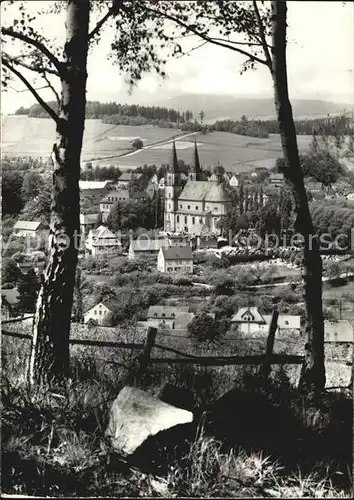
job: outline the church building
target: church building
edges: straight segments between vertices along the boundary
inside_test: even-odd
[[[194,160],[189,174],[187,182],[183,188],[181,181],[181,173],[179,168],[175,144],[173,141],[172,158],[170,164],[167,166],[165,184],[165,200],[164,231],[174,233],[184,233],[197,236],[203,234],[221,234],[217,224],[221,216],[225,215],[232,209],[232,201],[224,186],[222,175],[215,175],[215,181],[205,181],[201,180],[201,169],[197,147],[195,142],[194,155]]]

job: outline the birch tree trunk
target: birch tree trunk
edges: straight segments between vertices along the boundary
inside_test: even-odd
[[[295,128],[288,90],[286,56],[286,28],[287,6],[285,1],[272,0],[272,34],[273,38],[272,59],[272,74],[274,89],[275,106],[280,130],[282,148],[286,166],[284,173],[291,185],[295,200],[296,219],[295,231],[302,235],[304,243],[304,275],[307,341],[305,345],[305,361],[301,371],[300,387],[308,392],[324,390],[325,384],[324,345],[324,325],[322,303],[322,263],[318,240],[314,238],[314,230],[310,214],[302,170],[299,157]]]
[[[80,159],[84,128],[86,94],[89,11],[89,0],[67,0],[66,41],[64,48],[64,60],[61,73],[61,99],[56,134],[56,140],[52,151],[53,173],[51,219],[49,237],[48,260],[39,294],[33,327],[33,336],[29,367],[29,381],[31,385],[42,383],[62,383],[69,374],[69,343],[70,325],[78,250],[80,241],[80,196],[79,191]]]

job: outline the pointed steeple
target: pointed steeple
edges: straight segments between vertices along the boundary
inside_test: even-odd
[[[194,160],[193,165],[195,173],[196,179],[197,181],[201,180],[201,169],[199,157],[196,139],[195,141],[194,156]]]
[[[173,139],[173,145],[172,149],[170,165],[171,165],[172,171],[177,172],[178,172],[179,167],[178,165],[178,161],[175,142]]]
[[[192,181],[198,181],[202,180],[201,175],[201,169],[199,157],[196,140],[195,139],[194,156],[192,164],[192,165],[190,169],[189,178]]]

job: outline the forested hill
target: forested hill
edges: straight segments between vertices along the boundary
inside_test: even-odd
[[[240,120],[217,120],[212,124],[210,119],[208,125],[204,124],[205,113],[202,109],[195,117],[191,110],[180,111],[176,109],[160,106],[148,106],[132,104],[121,104],[114,102],[103,103],[98,101],[88,101],[86,107],[86,119],[100,119],[103,123],[115,125],[154,125],[164,128],[179,128],[184,131],[200,131],[204,129],[228,132],[246,136],[266,138],[271,134],[279,134],[279,129],[277,120],[254,119],[248,120],[244,114]],[[314,133],[329,135],[335,132],[349,135],[353,134],[353,121],[351,115],[343,115],[323,118],[295,119],[297,134],[310,135]],[[29,108],[19,108],[14,114],[19,115],[27,115],[34,118],[48,118],[49,116],[37,102]],[[56,102],[50,100],[47,104],[56,110],[57,106]]]
[[[158,106],[147,106],[132,104],[121,104],[114,102],[103,103],[98,101],[88,101],[86,105],[86,118],[107,120],[110,117],[114,117],[118,116],[122,118],[141,118],[150,121],[163,121],[175,123],[182,123],[190,121],[193,117],[193,113],[188,110],[182,112],[178,110],[170,108]],[[49,116],[39,103],[35,103],[29,108],[20,108],[14,113],[17,115],[28,115],[29,117],[46,118]],[[50,101],[47,103],[52,109],[57,110],[57,105],[55,101]]]

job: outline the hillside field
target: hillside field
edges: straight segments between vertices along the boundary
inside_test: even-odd
[[[176,142],[178,157],[188,163],[192,161],[193,155],[194,139],[197,140],[201,164],[206,167],[214,166],[219,162],[228,170],[236,172],[251,170],[260,166],[272,167],[277,157],[281,156],[281,143],[278,135],[272,135],[266,139],[241,136],[225,132],[215,132],[204,135],[200,133],[184,133],[175,129],[166,129],[153,126],[118,126],[103,124],[100,120],[88,119],[85,124],[85,130],[82,157],[83,162],[100,160],[100,164],[116,165],[122,168],[132,168],[146,164],[154,164],[158,165],[169,163],[171,140],[179,134],[182,138]],[[4,116],[2,124],[2,149],[4,155],[17,156],[49,156],[55,135],[54,121],[48,119],[30,118],[26,116]],[[145,149],[120,157],[131,149],[131,143],[135,138],[139,138],[143,141]],[[298,139],[300,152],[305,152],[311,141],[311,136],[300,135]]]

